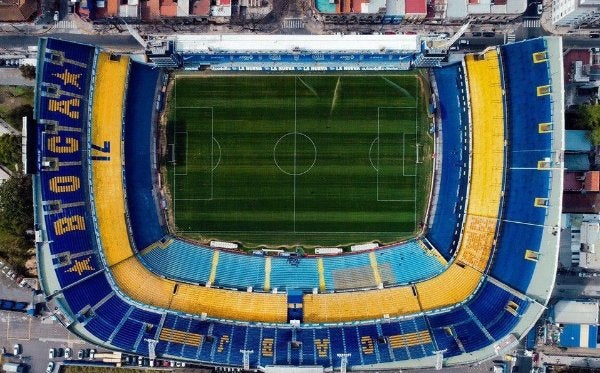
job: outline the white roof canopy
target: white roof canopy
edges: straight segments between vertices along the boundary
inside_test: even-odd
[[[209,53],[225,51],[229,52],[250,53],[272,52],[277,53],[297,51],[320,53],[318,52],[354,52],[371,53],[392,52],[418,52],[420,48],[420,39],[418,35],[258,35],[236,34],[224,34],[220,35],[176,35],[176,51],[187,53]]]
[[[573,301],[561,300],[554,306],[554,318],[555,322],[563,324],[598,324],[598,309],[599,303],[596,301]]]

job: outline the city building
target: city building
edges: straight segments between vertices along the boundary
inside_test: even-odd
[[[556,342],[559,347],[597,348],[598,322],[598,313],[599,305],[598,301],[560,300],[554,306],[550,312],[550,320],[554,322],[554,326],[549,328],[549,335],[552,335],[552,340]]]
[[[449,20],[456,19],[463,19],[467,18],[473,21],[491,23],[502,23],[510,21],[520,16],[526,10],[528,5],[527,0],[455,0],[453,1],[447,1],[446,16]]]
[[[600,22],[600,0],[554,0],[552,7],[552,22],[557,26],[567,26],[576,28],[584,25],[588,25]]]
[[[30,20],[36,12],[38,8],[38,3],[34,0],[0,0],[0,22],[22,22]]]

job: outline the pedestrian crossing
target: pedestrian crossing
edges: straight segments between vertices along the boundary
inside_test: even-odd
[[[285,18],[283,21],[283,28],[290,29],[300,29],[304,28],[304,23],[301,18]]]
[[[529,28],[533,28],[540,27],[541,23],[540,24],[540,19],[533,19],[529,18],[531,19],[524,19],[523,22],[524,27]]]
[[[506,34],[506,38],[505,43],[514,43],[516,39],[516,38],[515,34],[511,33],[512,34]]]
[[[75,21],[63,20],[61,21],[56,22],[56,28],[61,29],[72,29],[76,28]]]

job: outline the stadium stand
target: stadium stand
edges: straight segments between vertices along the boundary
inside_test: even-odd
[[[319,277],[316,259],[309,260],[308,258],[304,258],[294,263],[290,262],[288,258],[280,257],[273,257],[271,260],[270,285],[272,289],[276,288],[281,289],[297,289],[306,291],[310,291],[314,288],[319,287]]]
[[[439,274],[445,269],[446,263],[442,261],[430,252],[425,250],[421,244],[416,240],[411,240],[401,245],[397,245],[387,248],[378,250],[374,252],[377,260],[383,284],[387,286],[396,284],[401,285],[417,282],[434,276]]]
[[[305,294],[304,299],[304,322],[317,323],[377,319],[381,318],[385,315],[395,316],[416,313],[420,311],[419,303],[411,287],[404,286],[380,290],[317,294]]]
[[[205,284],[208,280],[211,273],[213,250],[207,248],[203,246],[193,246],[186,242],[178,239],[174,239],[164,246],[157,243],[156,245],[150,246],[141,253],[141,259],[148,268],[155,272],[159,272],[170,278],[178,280]]]
[[[481,272],[485,270],[489,259],[496,233],[497,222],[503,190],[504,158],[504,110],[502,82],[499,57],[497,50],[490,50],[480,55],[469,55],[465,57],[472,117],[472,151],[470,188],[468,200],[467,217],[464,226],[464,232],[461,242],[461,246],[457,254],[457,260],[468,265]]]
[[[513,330],[534,302],[526,295],[536,261],[525,259],[530,251],[538,252],[546,216],[542,207],[518,210],[532,197],[548,197],[548,173],[531,164],[527,157],[549,157],[553,135],[539,132],[539,123],[551,122],[548,96],[537,96],[536,87],[548,85],[548,72],[531,55],[545,49],[543,39],[514,44],[500,49],[487,51],[484,58],[468,55],[465,68],[455,65],[435,75],[446,83],[439,95],[469,95],[472,115],[472,160],[466,220],[458,243],[454,230],[459,219],[452,220],[452,230],[436,226],[455,211],[463,176],[452,170],[452,162],[468,160],[466,154],[452,151],[469,143],[469,135],[459,132],[465,128],[464,105],[442,114],[443,151],[441,197],[428,239],[448,261],[455,255],[449,266],[419,239],[383,249],[338,257],[302,258],[295,265],[280,257],[253,257],[196,246],[164,235],[153,198],[150,143],[152,100],[146,96],[155,91],[157,74],[146,66],[78,44],[42,38],[35,108],[38,125],[38,173],[34,178],[35,214],[41,237],[37,244],[41,259],[47,256],[57,284],[45,270],[40,271],[47,297],[55,297],[72,322],[71,329],[107,347],[149,356],[147,340],[157,340],[155,355],[182,358],[213,365],[243,366],[242,348],[256,352],[249,357],[252,368],[271,364],[341,366],[340,354],[349,354],[348,363],[354,367],[430,357],[445,349],[444,358],[472,353],[500,341]],[[300,305],[303,324],[296,328],[289,326],[288,307]],[[529,107],[544,107],[520,124],[518,114],[527,99]],[[521,77],[516,65],[524,57],[536,72],[530,77]],[[259,292],[235,291],[201,285],[208,283],[224,287],[255,286]],[[383,289],[344,292],[352,281],[356,288],[386,285]],[[493,252],[492,278],[486,278],[487,263]],[[251,262],[244,273],[231,268]],[[507,90],[506,114],[504,118],[503,83]],[[261,291],[284,288],[290,294]],[[505,158],[504,140],[508,139],[508,154]],[[151,212],[142,217],[136,209]],[[535,137],[532,141],[522,141],[523,136]],[[532,92],[528,97],[513,91]],[[91,181],[86,174],[91,162]],[[139,79],[143,88],[133,88]],[[323,293],[308,293],[316,287]],[[291,290],[305,291],[302,297]],[[521,185],[534,178],[530,186]]]
[[[142,250],[153,243],[161,239],[164,235],[158,215],[158,208],[155,204],[154,191],[154,186],[151,163],[154,158],[152,152],[156,130],[153,126],[154,100],[155,95],[147,94],[156,90],[161,70],[136,62],[131,62],[128,81],[136,83],[128,85],[126,97],[124,135],[125,178],[127,205],[133,241],[137,250]]]
[[[311,290],[319,286],[318,258],[308,257],[293,262],[286,257],[269,257],[271,269],[267,272],[264,257],[242,255],[226,251],[220,251],[214,278],[210,280],[214,249],[177,239],[173,239],[164,244],[157,242],[149,246],[141,252],[141,259],[148,268],[169,278],[188,282],[205,284],[210,281],[213,286],[242,289],[249,287],[260,289],[264,288],[267,273],[269,273],[269,288]],[[376,258],[383,283],[387,285],[404,284],[415,282],[431,277],[442,272],[446,265],[424,249],[415,240],[376,251]],[[326,290],[339,290],[366,287],[377,287],[368,253],[323,257],[323,278]]]
[[[55,272],[62,287],[66,287],[101,269],[99,258],[93,250],[91,239],[86,230],[86,226],[92,226],[85,203],[86,199],[85,189],[86,181],[82,167],[82,155],[85,148],[85,134],[87,111],[83,100],[87,95],[85,88],[89,86],[93,70],[94,48],[80,45],[76,48],[69,48],[70,44],[59,40],[49,39],[41,43],[40,66],[45,66],[37,73],[36,117],[38,125],[39,150],[37,164],[41,174],[40,191],[40,202],[45,229],[43,233],[52,257]]]
[[[101,238],[102,247],[108,266],[118,263],[132,256],[127,227],[125,223],[125,211],[124,188],[121,175],[122,156],[121,152],[122,122],[124,112],[123,108],[125,96],[126,81],[129,63],[129,58],[122,56],[117,58],[105,52],[101,52],[98,57],[94,90],[91,123],[92,158],[91,170],[94,205],[96,213],[98,234]]]
[[[511,165],[508,171],[503,217],[504,221],[500,229],[498,248],[491,270],[491,275],[523,293],[528,286],[536,264],[535,260],[527,259],[527,252],[539,252],[546,212],[546,208],[534,206],[534,198],[546,198],[549,194],[550,170],[538,169],[538,162],[552,157],[551,146],[552,132],[540,131],[540,124],[553,122],[550,96],[537,96],[535,87],[549,84],[548,60],[535,61],[534,57],[536,53],[543,53],[547,50],[544,39],[536,39],[525,43],[518,43],[501,47],[501,53],[507,97],[508,146]]]
[[[457,247],[462,226],[460,216],[464,216],[466,201],[468,173],[469,148],[461,145],[469,143],[469,114],[466,82],[462,65],[457,63],[434,70],[439,103],[440,120],[443,126],[441,130],[442,144],[440,185],[436,205],[431,207],[434,212],[426,237],[433,245],[446,259],[450,259]]]

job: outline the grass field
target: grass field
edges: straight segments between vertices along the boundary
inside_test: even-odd
[[[430,186],[432,141],[428,134],[427,114],[421,85],[415,71],[401,75],[312,75],[282,76],[278,75],[177,77],[171,99],[167,162],[174,221],[177,233],[197,239],[235,240],[247,247],[262,245],[285,246],[341,245],[376,240],[384,243],[406,238],[417,231],[423,217]]]

